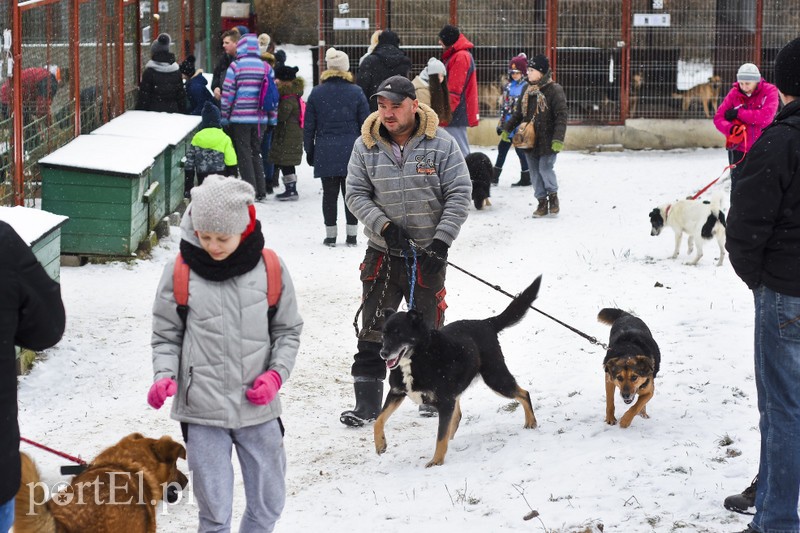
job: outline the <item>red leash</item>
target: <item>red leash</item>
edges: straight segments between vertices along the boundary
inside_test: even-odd
[[[741,158],[737,161],[725,167],[720,175],[704,187],[697,193],[690,197],[691,200],[695,200],[699,197],[718,181],[725,173],[727,171],[731,171],[740,163],[741,163],[745,156],[745,153],[743,153]],[[743,131],[744,139],[743,144],[746,144],[746,130]]]
[[[20,441],[24,442],[39,448],[66,459],[76,463],[82,466],[88,466],[88,463],[78,457],[75,457],[65,453],[56,450],[23,437],[20,437]]]

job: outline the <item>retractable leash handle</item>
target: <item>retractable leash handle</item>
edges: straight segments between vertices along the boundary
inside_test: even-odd
[[[20,441],[31,445],[76,463],[74,466],[62,466],[60,469],[62,475],[76,475],[82,472],[88,468],[88,463],[79,457],[76,457],[54,449],[44,445],[21,436]]]
[[[414,249],[435,258],[499,292],[513,299],[517,297],[503,289],[498,285],[492,284],[485,280],[446,259],[442,258],[433,252],[420,246],[414,240],[408,239]],[[529,308],[559,324],[587,340],[592,344],[600,346],[605,350],[608,349],[607,345],[599,341],[594,337],[587,334],[544,312],[532,305],[528,305]]]

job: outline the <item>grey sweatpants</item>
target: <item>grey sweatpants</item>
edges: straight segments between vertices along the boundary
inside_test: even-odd
[[[262,424],[236,429],[231,429],[192,424],[188,424],[188,437],[186,444],[188,465],[192,474],[193,491],[199,507],[199,533],[231,532],[233,490],[233,469],[231,461],[232,449],[235,445],[242,473],[246,498],[246,505],[239,531],[243,533],[271,533],[285,505],[285,483],[286,459],[280,422],[276,419]]]

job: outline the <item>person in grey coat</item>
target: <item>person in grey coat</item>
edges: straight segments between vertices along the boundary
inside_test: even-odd
[[[236,178],[211,175],[191,191],[191,202],[182,221],[181,259],[190,267],[188,310],[178,310],[173,283],[174,260],[167,264],[159,284],[153,308],[153,332],[152,339],[154,382],[148,394],[148,403],[158,410],[169,396],[174,396],[171,417],[181,422],[199,510],[199,532],[230,531],[233,477],[230,449],[237,447],[247,501],[240,532],[271,532],[285,504],[285,458],[279,389],[291,374],[297,356],[303,323],[298,310],[293,284],[285,265],[281,262],[281,293],[274,313],[268,320],[267,275],[262,253],[264,239],[259,221],[255,219],[255,192],[250,184]]]
[[[383,82],[374,96],[378,102],[378,110],[367,118],[353,148],[348,167],[345,201],[350,209],[364,226],[368,247],[361,269],[363,313],[356,352],[351,370],[354,380],[356,407],[341,414],[340,421],[348,426],[360,426],[376,417],[380,410],[386,367],[380,356],[382,320],[376,313],[383,308],[396,308],[404,298],[420,311],[429,327],[438,329],[444,323],[445,269],[448,250],[467,218],[472,186],[464,158],[455,140],[438,125],[438,118],[431,108],[417,102],[413,83],[403,76],[392,76]],[[427,409],[420,409],[423,414],[436,413]]]

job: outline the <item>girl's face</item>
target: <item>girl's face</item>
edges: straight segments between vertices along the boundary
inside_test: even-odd
[[[543,73],[536,69],[528,67],[527,72],[528,81],[531,83],[535,83],[539,81],[543,77]]]
[[[203,249],[216,261],[222,261],[231,255],[237,248],[241,241],[241,235],[236,235],[211,232],[197,232],[198,238]]]
[[[746,94],[751,94],[755,89],[759,82],[751,81],[738,81],[738,84],[741,90]]]
[[[517,70],[513,70],[512,72],[511,70],[511,76],[512,80],[517,81],[519,81],[522,77],[522,72]]]

